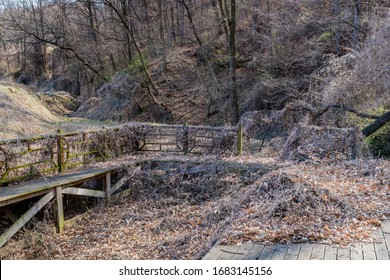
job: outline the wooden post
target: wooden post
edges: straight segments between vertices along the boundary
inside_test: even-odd
[[[56,187],[55,191],[56,193],[56,202],[57,206],[56,217],[56,221],[57,225],[58,233],[60,233],[63,231],[64,223],[64,217],[63,202],[62,187],[60,186],[61,187]]]
[[[63,138],[62,134],[62,130],[60,128],[58,131],[57,152],[58,168],[58,172],[60,173],[64,171],[64,150]]]
[[[188,154],[189,150],[189,139],[188,128],[186,124],[184,124],[183,129],[184,130],[183,135],[183,150],[184,154]]]
[[[20,229],[40,210],[54,197],[54,192],[52,191],[42,197],[39,201],[24,214],[8,229],[0,236],[0,247],[2,247],[16,232]]]
[[[243,147],[243,136],[242,123],[240,122],[238,123],[237,136],[237,151],[238,155],[242,155]]]
[[[86,134],[84,131],[82,134],[82,143],[81,145],[82,149],[81,149],[83,152],[82,158],[83,162],[83,165],[87,164],[86,163],[86,156],[84,152],[85,151],[88,149],[83,149],[83,145],[85,147],[87,147],[86,142],[85,144],[86,140]]]
[[[106,174],[104,178],[103,184],[104,188],[105,196],[108,203],[111,203],[111,174],[110,172],[106,173]]]

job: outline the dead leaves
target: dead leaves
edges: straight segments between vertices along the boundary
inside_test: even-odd
[[[10,258],[31,259],[39,258],[54,259],[196,259],[202,257],[215,241],[230,244],[237,244],[247,241],[267,243],[280,243],[317,242],[343,245],[372,240],[374,230],[381,225],[381,220],[390,216],[390,185],[379,184],[382,179],[390,176],[390,163],[386,161],[358,161],[327,164],[323,163],[291,165],[278,168],[263,177],[264,171],[256,172],[256,167],[262,165],[253,158],[247,160],[230,158],[211,161],[216,167],[217,172],[213,174],[193,174],[189,176],[176,171],[191,169],[199,165],[211,164],[209,158],[190,162],[176,161],[173,157],[170,162],[167,160],[137,168],[131,176],[133,193],[120,203],[106,207],[99,207],[92,211],[61,235],[41,234],[39,244],[35,242],[33,250],[22,248],[18,249],[17,242],[10,242],[2,250],[8,246],[8,253],[1,253],[2,259]],[[363,170],[369,170],[371,175],[365,177]],[[274,162],[267,161],[274,166]]]

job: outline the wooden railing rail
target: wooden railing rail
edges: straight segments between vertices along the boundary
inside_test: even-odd
[[[92,162],[101,161],[136,152],[155,152],[191,154],[222,154],[228,152],[242,154],[242,127],[217,127],[182,125],[174,125],[143,123],[130,123],[119,127],[108,128],[99,130],[65,133],[60,129],[57,134],[38,136],[29,138],[0,141],[0,187],[18,181],[26,180],[44,175],[51,175],[63,172],[68,169],[85,165]]]

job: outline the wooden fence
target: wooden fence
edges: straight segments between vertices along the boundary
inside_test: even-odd
[[[131,123],[120,127],[91,131],[64,134],[60,131],[56,134],[23,139],[17,139],[0,142],[0,187],[5,186],[13,182],[31,179],[45,175],[53,175],[75,167],[85,165],[92,162],[101,161],[136,152],[169,152],[187,154],[217,154],[242,152],[242,137],[241,126],[231,128],[198,126],[152,124],[140,123]]]

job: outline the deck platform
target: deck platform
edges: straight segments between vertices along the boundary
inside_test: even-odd
[[[0,205],[11,218],[15,221],[0,237],[0,247],[2,246],[47,204],[54,199],[56,200],[56,215],[55,219],[59,233],[63,230],[64,222],[63,195],[76,195],[103,198],[110,202],[112,194],[124,184],[125,180],[120,181],[119,183],[111,187],[111,173],[114,169],[100,169],[90,169],[77,172],[70,174],[63,174],[51,177],[31,181],[14,186],[0,188]],[[13,214],[7,206],[13,204],[35,197],[40,197],[38,201],[26,212],[20,218],[16,220]],[[80,185],[84,182],[94,179],[101,179],[102,179],[103,190],[81,188]]]
[[[373,243],[361,244],[345,247],[331,245],[306,243],[282,245],[267,245],[250,242],[239,245],[228,246],[222,245],[215,245],[203,258],[203,260],[390,260],[390,221],[385,221],[380,229],[376,233],[377,241]]]

